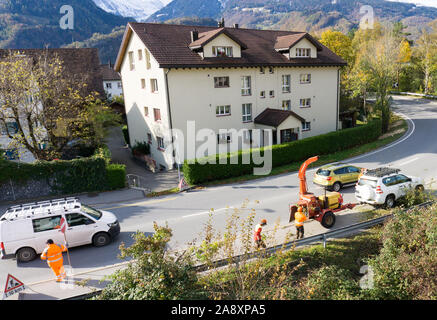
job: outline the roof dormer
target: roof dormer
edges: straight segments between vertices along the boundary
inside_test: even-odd
[[[198,53],[204,58],[224,57],[237,58],[241,58],[241,51],[247,49],[247,46],[225,28],[224,27],[199,34],[197,31],[191,31],[191,42],[189,45],[190,49]]]
[[[317,58],[317,52],[323,49],[321,45],[310,35],[307,33],[297,33],[295,34],[277,37],[275,45],[275,50],[285,55],[288,59],[299,58]]]

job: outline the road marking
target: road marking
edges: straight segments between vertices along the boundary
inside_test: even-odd
[[[403,166],[410,163],[415,161],[420,159],[418,158],[420,157],[416,157],[416,158],[411,159],[400,164],[396,165],[397,166]]]
[[[211,213],[212,211],[213,215],[215,212],[223,211],[229,209],[234,209],[231,207],[225,207],[227,208],[214,209],[211,211],[206,211],[193,214],[183,216],[180,218],[188,218],[196,216],[198,216]]]
[[[360,156],[349,159],[342,160],[344,161],[348,160],[349,161],[354,161],[358,159],[364,158],[369,156],[375,154],[393,147],[403,142],[409,138],[415,131],[415,126],[414,121],[404,114],[399,112],[395,112],[398,114],[407,119],[412,125],[412,129],[410,133],[407,136],[400,140],[381,149],[379,149],[370,153],[365,154]]]
[[[112,207],[106,208],[98,208],[101,210],[109,210],[123,208],[136,206],[152,204],[160,203],[174,200],[178,198],[179,197],[174,197],[172,198],[162,199],[158,200],[154,200],[142,202],[140,202],[129,204]]]

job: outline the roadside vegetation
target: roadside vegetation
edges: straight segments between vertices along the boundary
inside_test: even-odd
[[[213,209],[199,241],[191,243],[185,251],[176,253],[165,251],[172,234],[168,227],[155,225],[155,233],[149,237],[139,232],[134,237],[135,243],[130,247],[121,246],[121,258],[134,258],[134,262],[126,269],[118,271],[109,277],[110,283],[96,299],[123,299],[130,300],[153,299],[201,299],[224,300],[233,299],[242,300],[257,299],[280,300],[343,300],[388,299],[392,300],[411,299],[437,299],[437,211],[437,205],[412,209],[407,212],[401,206],[393,210],[394,216],[384,225],[345,239],[328,241],[326,248],[317,244],[301,249],[281,250],[271,256],[266,256],[259,252],[259,258],[242,258],[239,263],[216,269],[213,262],[219,259],[230,259],[236,255],[256,251],[251,237],[255,220],[255,204],[246,201],[241,208],[230,211],[224,232],[218,232],[212,227]],[[278,227],[276,223],[273,233],[264,238],[268,246],[272,244]],[[196,272],[194,266],[204,264],[208,267],[206,271]],[[424,200],[421,194],[412,195],[413,202]],[[283,242],[291,241],[292,235],[287,235]]]

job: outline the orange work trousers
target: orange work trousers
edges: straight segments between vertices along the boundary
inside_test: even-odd
[[[47,263],[54,273],[56,277],[56,281],[61,281],[65,276],[65,272],[63,264],[63,260],[62,259],[60,260],[55,262],[49,263],[51,262]]]

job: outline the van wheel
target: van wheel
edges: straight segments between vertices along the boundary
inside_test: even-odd
[[[110,243],[111,239],[109,235],[106,233],[97,233],[93,238],[93,245],[97,247],[101,247],[106,245]]]
[[[385,203],[385,207],[391,209],[389,208],[393,208],[395,205],[395,199],[394,195],[391,195],[387,196]]]
[[[17,251],[16,256],[17,260],[21,262],[27,262],[31,261],[36,258],[36,253],[34,249],[26,247],[27,248],[22,248]]]
[[[340,182],[335,182],[333,185],[333,191],[338,192],[339,192],[342,186]]]
[[[334,226],[336,219],[336,217],[334,213],[330,211],[329,211],[324,214],[321,222],[322,226],[329,229],[330,228]]]

